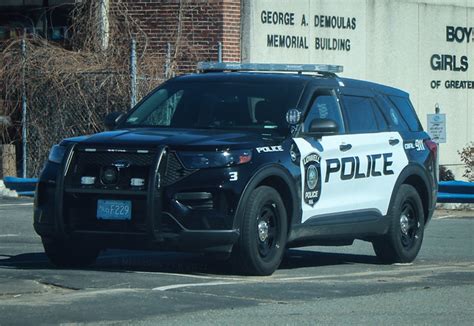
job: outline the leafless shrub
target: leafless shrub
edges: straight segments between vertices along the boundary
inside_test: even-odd
[[[460,158],[463,163],[465,167],[465,171],[463,175],[465,177],[469,180],[467,181],[473,182],[474,180],[474,142],[471,142],[467,144],[466,143],[465,147],[458,151]]]
[[[27,53],[26,57],[21,55],[21,39],[11,40],[0,54],[0,80],[3,84],[3,104],[0,108],[0,115],[10,117],[14,125],[8,129],[3,128],[2,143],[19,143],[21,132],[21,93],[23,82],[25,82],[27,98],[27,128],[28,176],[37,176],[41,168],[51,146],[66,137],[88,134],[101,131],[103,116],[112,111],[126,110],[130,103],[130,39],[135,38],[140,45],[137,57],[138,65],[139,82],[137,86],[139,99],[163,81],[163,55],[147,51],[147,37],[136,23],[128,17],[126,10],[119,0],[109,14],[109,43],[107,49],[101,48],[101,40],[98,31],[98,1],[88,0],[78,5],[72,13],[72,31],[71,50],[33,36],[25,38]]]

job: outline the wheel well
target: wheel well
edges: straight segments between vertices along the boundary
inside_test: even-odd
[[[413,186],[417,191],[422,201],[422,203],[424,214],[425,222],[426,222],[429,215],[429,196],[427,188],[422,178],[416,175],[410,175],[403,183],[403,184],[407,184]]]
[[[262,186],[263,185],[271,187],[275,189],[280,195],[283,201],[287,213],[288,225],[288,231],[289,233],[292,218],[294,205],[292,199],[292,194],[289,187],[283,179],[275,176],[271,176],[261,181],[258,186]]]

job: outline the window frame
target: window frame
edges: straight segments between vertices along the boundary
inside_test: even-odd
[[[410,132],[411,130],[408,124],[403,116],[399,111],[397,107],[390,101],[387,94],[380,93],[375,98],[375,99],[381,109],[383,115],[388,123],[389,129],[390,131],[403,132]],[[398,115],[406,128],[401,128],[397,126],[399,125],[394,124],[393,120],[390,116],[389,110],[393,108]]]
[[[412,104],[409,98],[409,97],[400,96],[396,95],[386,95],[386,96],[391,103],[397,110],[399,114],[405,122],[408,127],[409,132],[410,131],[415,132],[423,131],[423,129],[415,109]],[[401,109],[397,104],[394,99],[394,98],[398,98],[406,101],[408,105],[408,114],[411,114],[417,124],[417,129],[412,129],[411,125],[408,121],[406,116],[402,113],[405,111]]]
[[[346,134],[356,134],[375,133],[386,132],[390,130],[390,125],[387,119],[379,105],[374,94],[370,92],[366,91],[359,90],[347,91],[340,94],[340,98],[346,127]],[[344,97],[349,97],[362,98],[366,99],[370,102],[372,109],[374,120],[375,120],[376,130],[370,131],[352,131],[349,124],[349,109]],[[381,127],[376,112],[378,112],[380,116],[385,122],[385,128]]]
[[[335,135],[345,134],[347,130],[342,108],[341,105],[340,99],[338,95],[338,90],[333,87],[328,87],[320,86],[312,90],[310,100],[304,112],[304,116],[301,122],[302,129],[300,134],[309,134],[305,127],[306,124],[310,124],[311,122],[307,120],[312,108],[314,103],[319,95],[324,95],[325,92],[334,97],[335,100],[338,107],[341,122],[340,129]]]
[[[267,134],[279,134],[286,137],[288,135],[292,132],[291,128],[282,124],[281,126],[268,128],[264,126],[252,128],[254,126],[236,127],[209,128],[205,127],[188,127],[165,125],[145,125],[138,123],[135,125],[130,125],[128,121],[137,111],[141,109],[143,105],[162,89],[175,89],[176,94],[176,89],[180,90],[179,84],[186,84],[197,87],[203,83],[198,81],[200,80],[184,81],[180,79],[174,79],[166,82],[156,88],[144,97],[134,107],[127,111],[124,118],[117,127],[116,129],[129,128],[169,128],[192,129],[204,129],[227,130],[246,130],[250,128],[253,130]],[[279,80],[274,81],[270,79],[270,83],[265,83],[264,86],[268,87],[274,84],[281,87],[287,91],[289,95],[294,94],[294,105],[289,105],[290,108],[298,106],[306,89],[306,83],[296,82],[285,83]],[[244,80],[225,80],[223,83],[210,78],[208,85],[215,84],[229,84],[240,85],[251,88],[252,84],[259,85],[264,85],[260,82],[253,81],[249,83]],[[290,96],[284,96],[280,95],[283,99],[287,100]],[[289,87],[294,88],[295,92],[290,92]],[[182,100],[180,100],[180,104],[178,104],[177,109],[181,104]],[[282,116],[283,122],[285,116],[283,113]],[[249,107],[249,115],[251,113]],[[174,114],[171,120],[173,120]]]

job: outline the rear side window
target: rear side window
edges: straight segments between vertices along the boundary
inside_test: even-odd
[[[411,131],[421,131],[422,129],[421,125],[416,115],[415,111],[408,98],[395,96],[389,96],[390,101],[394,104],[406,122],[408,126]]]
[[[392,130],[403,131],[408,131],[409,129],[407,122],[405,121],[396,107],[393,102],[382,96],[379,96],[378,99],[379,100],[385,114],[389,121]]]
[[[342,97],[344,105],[344,109],[347,122],[348,131],[353,133],[376,132],[380,130],[386,130],[387,126],[383,117],[378,110],[377,106],[371,98],[367,97],[344,95]]]

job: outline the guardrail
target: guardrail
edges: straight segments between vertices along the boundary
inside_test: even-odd
[[[22,178],[7,176],[5,177],[4,177],[3,181],[6,187],[11,190],[15,190],[19,196],[29,196],[33,197],[35,192],[36,186],[38,179],[36,178]]]
[[[474,203],[474,182],[454,181],[443,181],[439,183],[438,192],[438,196],[437,203]]]

